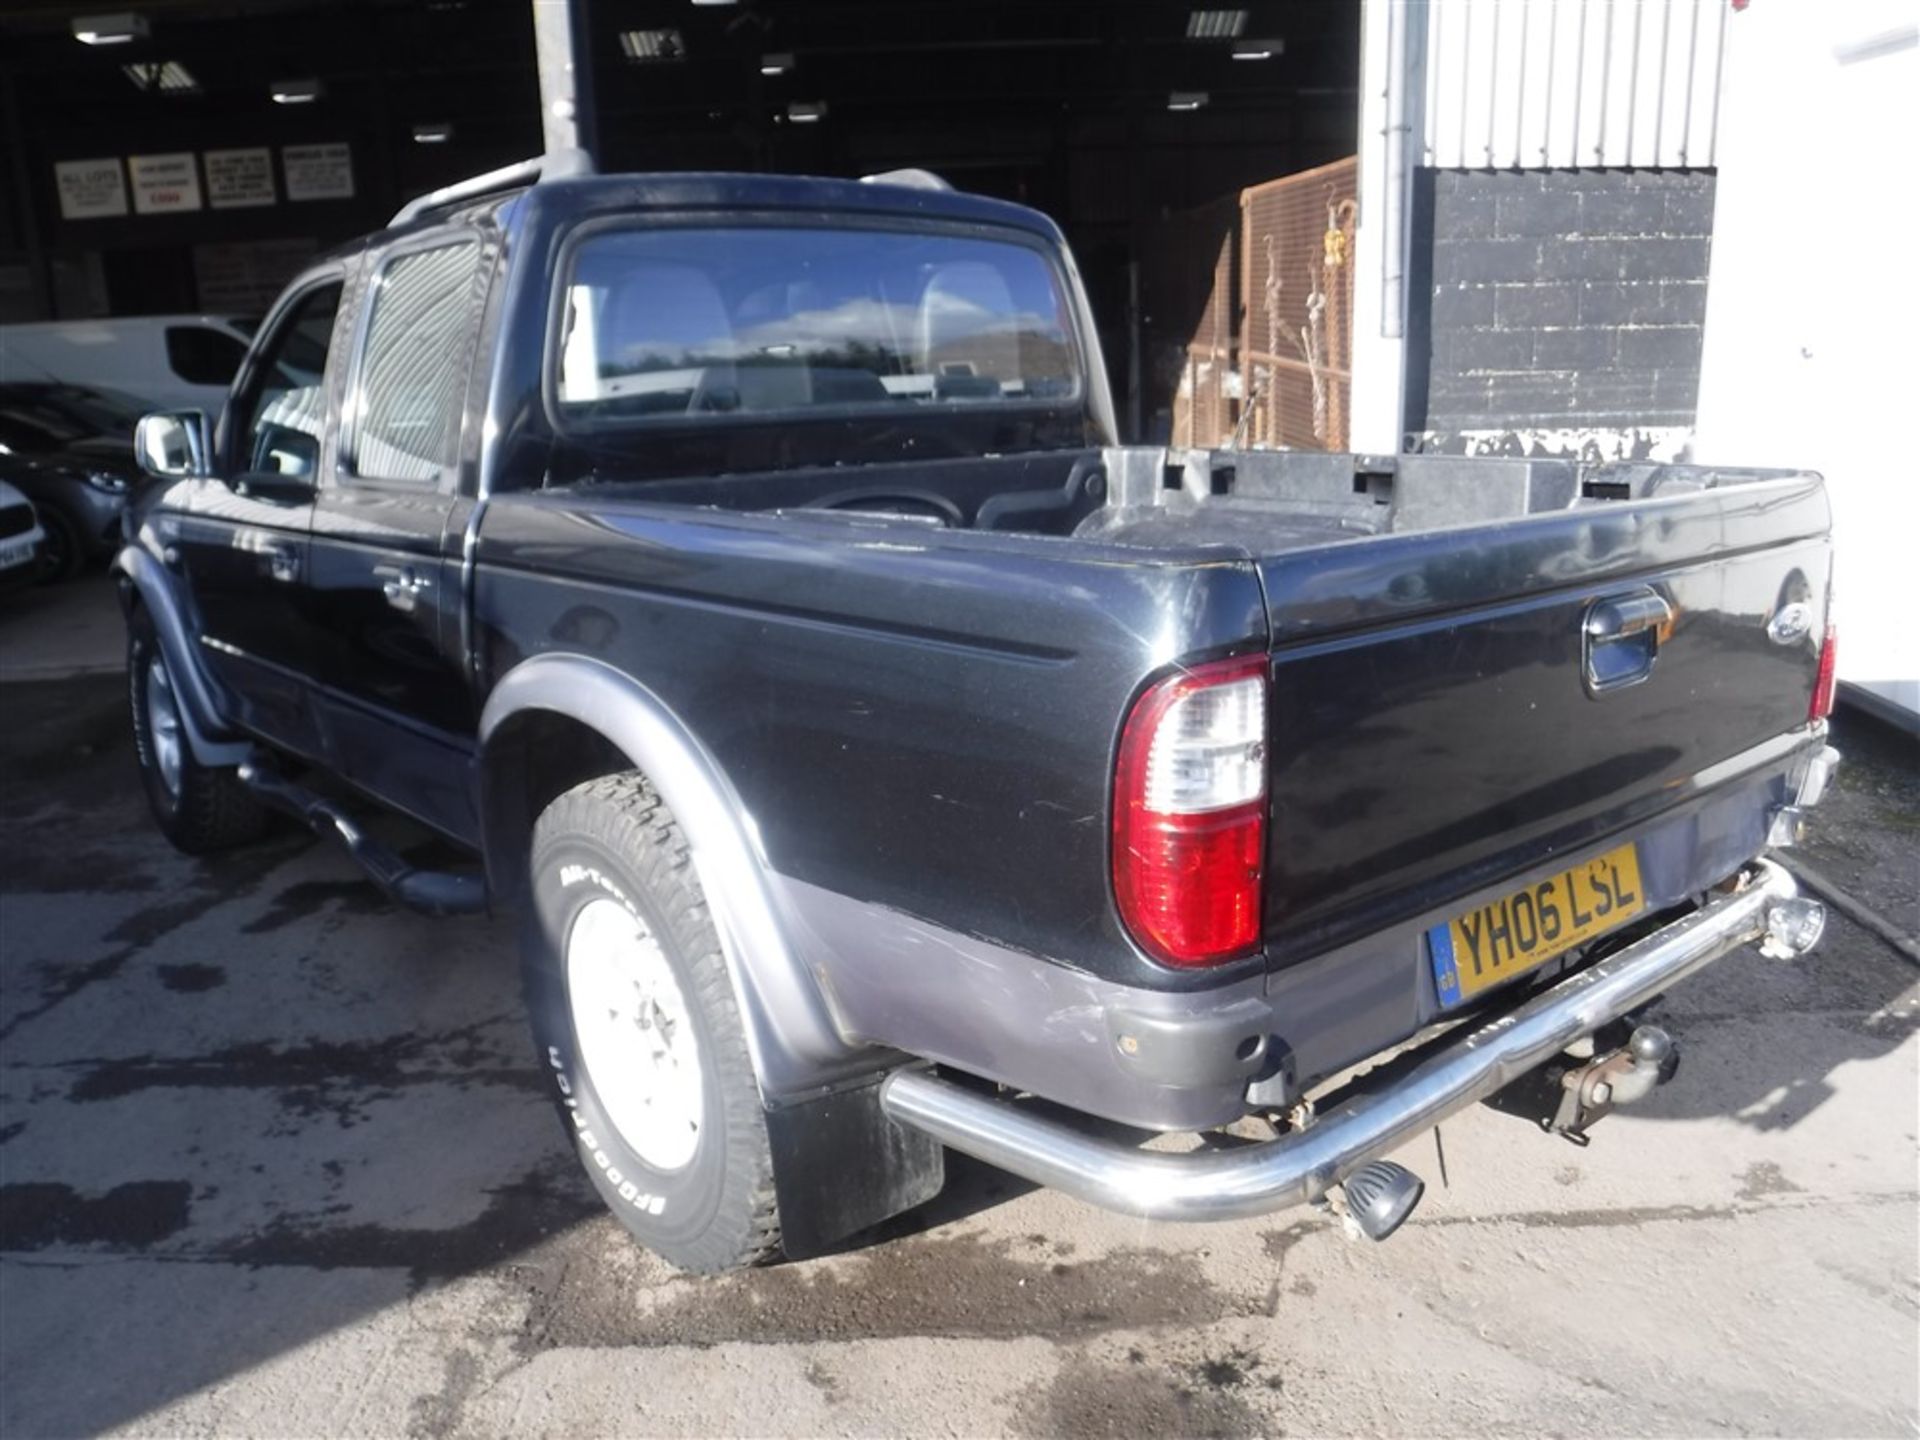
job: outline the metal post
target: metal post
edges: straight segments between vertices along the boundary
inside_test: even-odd
[[[1137,444],[1144,443],[1142,403],[1142,357],[1143,329],[1140,298],[1140,263],[1136,255],[1129,259],[1127,268],[1128,292],[1127,316],[1128,338],[1128,431],[1124,438],[1127,443]]]
[[[549,154],[568,149],[583,149],[598,162],[597,116],[594,101],[589,0],[533,0],[536,57],[539,77],[544,151]]]

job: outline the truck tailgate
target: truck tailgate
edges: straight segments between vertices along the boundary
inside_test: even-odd
[[[1794,477],[1654,499],[1597,503],[1502,523],[1361,540],[1261,561],[1272,636],[1270,815],[1266,932],[1271,960],[1286,964],[1431,908],[1561,853],[1596,845],[1685,798],[1744,752],[1805,723],[1825,629],[1829,574],[1828,508],[1817,478]],[[1582,632],[1600,620],[1635,611],[1657,615],[1657,655],[1645,680],[1595,692]],[[1627,654],[1630,669],[1642,641],[1602,655]]]

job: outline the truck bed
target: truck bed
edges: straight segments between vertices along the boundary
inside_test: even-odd
[[[1278,969],[1664,812],[1804,721],[1820,637],[1770,643],[1766,620],[1788,601],[1824,603],[1827,508],[1816,476],[1661,465],[1124,448],[621,483],[618,455],[602,455],[574,485],[496,501],[482,530],[480,613],[541,614],[530,573],[563,540],[579,579],[641,591],[708,636],[716,669],[684,659],[690,645],[642,656],[611,635],[608,652],[676,692],[754,807],[772,865],[785,875],[1131,983],[1176,989],[1196,982],[1132,958],[1106,901],[1106,787],[1120,717],[1150,671],[1201,652],[1265,647],[1273,662],[1265,965]],[[1645,589],[1667,596],[1675,615],[1648,683],[1598,697],[1582,689],[1582,617],[1597,598]],[[498,674],[529,645],[502,626],[490,666]],[[490,606],[489,572],[518,593]]]

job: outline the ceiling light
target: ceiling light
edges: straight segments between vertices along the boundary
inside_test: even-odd
[[[1284,41],[1280,39],[1253,39],[1237,41],[1233,47],[1231,59],[1238,61],[1261,61],[1273,58],[1284,52]]]
[[[445,144],[453,138],[454,126],[447,122],[417,123],[413,128],[412,137],[416,144]]]
[[[824,118],[827,113],[827,106],[825,102],[794,102],[787,107],[786,117],[791,123],[800,124],[815,123]]]
[[[1189,91],[1174,91],[1169,94],[1167,109],[1176,112],[1189,112],[1196,111],[1209,103],[1209,96],[1207,92]]]
[[[88,45],[108,45],[128,43],[136,39],[145,39],[150,32],[145,16],[133,13],[112,14],[76,17],[71,22],[71,30],[76,40]]]
[[[325,92],[324,84],[317,79],[275,81],[270,88],[270,95],[274,103],[285,105],[309,104],[321,99]]]
[[[683,61],[686,53],[683,37],[676,28],[656,29],[624,31],[619,34],[620,47],[628,60],[639,63]]]
[[[123,72],[136,87],[143,91],[177,95],[197,93],[200,87],[196,79],[177,61],[143,62],[123,65]]]
[[[1209,40],[1236,39],[1242,34],[1248,19],[1248,11],[1244,9],[1198,9],[1189,12],[1186,30],[1187,37],[1191,39]]]
[[[764,76],[776,76],[791,72],[795,67],[795,56],[791,53],[765,53],[760,60],[760,73]]]
[[[737,3],[737,0],[691,0],[695,6],[728,6]]]

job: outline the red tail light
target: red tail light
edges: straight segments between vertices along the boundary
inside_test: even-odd
[[[1827,628],[1819,657],[1816,682],[1809,708],[1808,717],[1810,722],[1822,720],[1831,714],[1835,702],[1837,630],[1830,622]]]
[[[1115,892],[1122,918],[1140,947],[1167,964],[1190,967],[1218,964],[1250,952],[1260,943],[1266,800],[1266,660],[1255,656],[1201,665],[1157,683],[1137,700],[1123,728],[1116,768],[1112,867]]]

